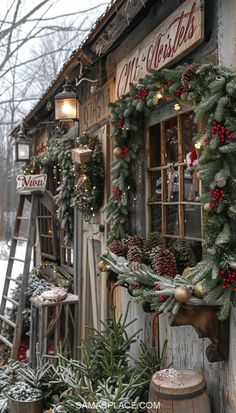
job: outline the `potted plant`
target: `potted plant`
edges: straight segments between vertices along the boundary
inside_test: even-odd
[[[24,382],[19,382],[10,387],[7,393],[8,398],[8,402],[9,413],[43,413],[43,392],[39,389],[32,387],[28,383]]]

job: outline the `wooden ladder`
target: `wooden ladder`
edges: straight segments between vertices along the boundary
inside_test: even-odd
[[[25,309],[26,299],[26,292],[28,285],[30,265],[33,247],[34,247],[36,226],[36,221],[38,210],[39,199],[42,193],[36,192],[28,193],[21,193],[19,200],[10,250],[8,263],[2,297],[0,311],[0,340],[11,349],[11,359],[17,359],[21,340],[23,317],[23,310]],[[16,282],[16,280],[12,277],[12,273],[14,261],[18,261],[24,263],[20,288],[20,293],[19,302],[17,302],[11,298],[9,293],[11,281]],[[7,302],[10,302],[13,306],[17,308],[16,317],[16,321],[14,322],[7,317],[5,313]],[[24,259],[16,257],[17,245],[18,241],[26,241],[26,250]],[[4,322],[14,329],[13,342],[10,342],[3,334],[3,328]],[[28,226],[27,237],[25,238],[19,236],[22,222],[28,219]],[[30,212],[28,216],[23,216],[23,212],[26,199],[28,199],[31,203]]]

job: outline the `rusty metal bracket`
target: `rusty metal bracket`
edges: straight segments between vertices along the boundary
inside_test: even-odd
[[[172,326],[178,326],[191,325],[195,329],[198,334],[199,338],[208,338],[211,340],[211,344],[207,347],[206,352],[207,359],[212,362],[224,361],[228,359],[229,347],[229,317],[223,321],[218,320],[217,315],[219,308],[218,306],[210,306],[206,305],[202,306],[187,305],[183,305],[175,317],[171,325]]]

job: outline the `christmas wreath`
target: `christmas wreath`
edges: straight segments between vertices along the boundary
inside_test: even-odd
[[[148,75],[136,85],[131,85],[130,93],[124,96],[118,101],[112,104],[113,136],[115,140],[114,159],[111,170],[112,180],[112,193],[107,206],[108,218],[111,223],[109,242],[121,238],[128,230],[134,187],[131,177],[130,167],[132,159],[135,159],[138,146],[132,133],[138,129],[140,115],[149,116],[152,110],[167,101],[173,101],[175,109],[179,110],[182,105],[195,107],[195,122],[201,121],[205,126],[195,138],[195,142],[201,142],[202,152],[198,163],[197,170],[202,181],[203,194],[201,200],[205,212],[204,229],[205,237],[203,243],[206,254],[203,260],[190,270],[191,284],[195,285],[199,282],[203,283],[205,293],[204,300],[210,303],[216,302],[222,306],[219,315],[219,319],[224,319],[228,316],[231,304],[235,300],[236,288],[236,241],[235,230],[236,208],[236,125],[236,81],[235,74],[211,65],[201,65],[194,64],[187,66],[180,66],[173,69],[163,69],[152,73]],[[124,273],[131,277],[126,268],[122,276],[124,281]],[[174,308],[173,302],[167,309]],[[163,286],[159,283],[161,291]],[[116,260],[112,257],[111,262]]]

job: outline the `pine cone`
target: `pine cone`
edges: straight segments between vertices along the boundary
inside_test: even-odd
[[[150,256],[153,268],[158,275],[163,276],[170,277],[174,277],[177,273],[176,261],[174,255],[166,248],[156,247],[151,250]]]
[[[128,253],[128,248],[129,250],[128,243],[128,236],[125,236],[125,237],[121,239],[121,243],[122,242],[125,255]]]
[[[184,85],[182,86],[188,87],[189,85],[189,83],[193,78],[197,69],[198,69],[200,65],[195,63],[188,65],[186,69],[183,73],[182,75],[181,82]]]
[[[179,274],[182,274],[184,270],[188,267],[192,267],[196,265],[196,260],[191,245],[189,241],[184,239],[178,239],[169,247],[170,251],[174,254],[176,260],[177,270]]]
[[[131,246],[136,246],[140,248],[142,250],[143,250],[144,242],[144,241],[143,237],[142,237],[138,235],[133,235],[135,236],[130,236],[128,239],[128,248],[133,247]]]
[[[145,240],[144,245],[144,251],[148,253],[149,252],[155,247],[157,246],[165,248],[165,239],[161,233],[157,231],[155,232],[149,233],[148,238]]]
[[[127,260],[130,261],[134,261],[141,262],[142,258],[142,251],[138,246],[134,245],[129,248],[127,255]]]
[[[110,251],[118,256],[125,256],[125,252],[124,247],[122,241],[118,240],[116,240],[112,242],[108,247]]]

